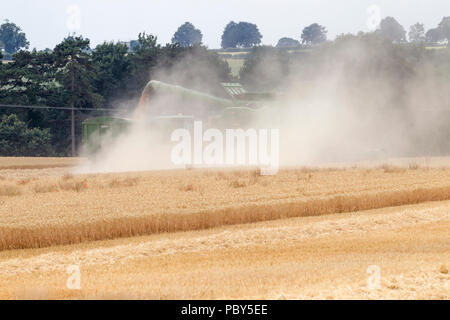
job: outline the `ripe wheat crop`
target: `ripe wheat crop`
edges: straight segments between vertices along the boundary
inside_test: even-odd
[[[78,158],[44,158],[46,157],[38,158],[16,157],[0,157],[0,170],[11,169],[40,169],[47,168],[66,167],[70,167],[76,165],[80,163],[85,160]]]
[[[446,168],[430,168],[413,165],[400,168],[388,165],[370,168],[309,168],[282,170],[275,176],[260,176],[257,170],[187,170],[115,174],[76,175],[62,174],[27,178],[13,170],[1,172],[0,189],[0,250],[33,248],[167,232],[194,230],[292,217],[311,216],[335,213],[356,211],[424,202],[450,199],[450,170]]]

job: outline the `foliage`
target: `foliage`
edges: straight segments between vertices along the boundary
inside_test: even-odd
[[[327,37],[327,31],[325,27],[320,25],[316,23],[314,23],[309,26],[305,27],[302,32],[301,38],[303,44],[312,45],[314,45],[322,43],[326,41]]]
[[[399,43],[406,42],[406,32],[404,28],[398,22],[395,18],[391,17],[387,17],[380,21],[380,27],[379,31],[382,36],[386,38],[391,40],[391,41]]]
[[[230,81],[230,70],[228,64],[215,53],[200,45],[185,48],[177,44],[159,45],[154,35],[141,33],[136,41],[130,42],[130,50],[124,43],[104,43],[91,50],[89,40],[80,36],[70,36],[65,39],[52,50],[36,51],[18,51],[13,57],[13,62],[0,66],[0,103],[15,105],[38,105],[54,107],[69,107],[73,105],[75,109],[98,108],[114,108],[124,100],[131,109],[138,99],[143,88],[149,80],[157,78],[197,89],[203,89],[216,94],[221,81]],[[70,156],[71,126],[71,113],[66,110],[50,109],[9,109],[1,108],[0,116],[14,114],[31,128],[49,128],[52,151],[57,156]],[[86,117],[100,115],[95,111],[75,111],[75,141],[81,141],[81,123]]]
[[[440,28],[435,28],[427,31],[425,35],[425,38],[428,43],[438,43],[444,40],[445,38]]]
[[[38,52],[34,50],[30,52],[26,51],[20,51],[15,54],[13,62],[3,66],[0,81],[1,90],[0,91],[0,98],[3,103],[18,104],[25,104],[34,105],[44,103],[57,91],[57,87],[53,81],[55,74],[53,67],[53,58],[51,54],[44,52]]]
[[[23,33],[20,27],[13,23],[7,20],[0,26],[0,40],[3,44],[5,51],[9,53],[14,53],[20,49],[29,47],[29,43],[26,38],[25,33]]]
[[[442,34],[446,40],[450,42],[450,17],[444,17],[440,23],[439,26],[440,31],[441,29]]]
[[[251,47],[257,45],[261,43],[262,36],[258,29],[258,27],[254,24],[246,22],[242,22],[236,23],[232,21],[228,23],[222,35],[222,39],[221,44],[222,48]]]
[[[56,69],[54,66],[54,57],[52,52],[38,52],[34,50],[33,52],[21,51],[17,52],[13,57],[13,62],[2,66],[0,80],[0,99],[1,103],[17,105],[17,104],[28,105],[45,105],[53,107],[58,107],[65,106],[66,101],[64,89],[56,79]],[[14,113],[31,127],[50,128],[53,150],[56,155],[66,155],[69,141],[69,132],[63,124],[67,123],[69,114],[65,111],[48,109],[0,109],[0,117],[2,114],[7,115]]]
[[[279,40],[276,46],[278,48],[299,48],[300,46],[300,42],[297,40],[291,38],[285,37],[284,37],[280,39]]]
[[[95,70],[92,63],[92,56],[90,53],[89,40],[80,36],[78,37],[68,37],[61,43],[56,46],[53,52],[55,60],[55,64],[56,72],[55,79],[61,84],[64,89],[65,106],[70,106],[72,110],[71,119],[71,145],[72,143],[71,153],[74,157],[76,153],[77,136],[80,136],[79,127],[76,123],[74,109],[91,108],[99,107],[103,102],[103,97],[96,92],[95,84],[96,76]]]
[[[97,91],[105,100],[107,106],[111,105],[113,101],[123,93],[124,82],[125,82],[130,72],[131,66],[131,60],[128,54],[128,48],[126,45],[119,43],[105,42],[102,44],[98,45],[92,53],[92,63],[96,73],[95,84]]]
[[[409,31],[408,36],[410,42],[414,42],[416,43],[425,41],[425,32],[424,25],[420,23],[417,23],[411,26]]]
[[[326,41],[327,39],[327,32],[326,28],[316,23],[313,23],[313,24],[303,29],[301,37],[303,45],[304,44],[312,45],[319,44]]]
[[[24,122],[20,121],[16,115],[12,114],[8,116],[4,115],[1,119],[0,124],[0,156],[48,156],[52,155],[51,137],[50,136],[49,129],[29,128],[27,126]]]
[[[187,47],[199,44],[202,42],[202,34],[200,30],[195,28],[193,24],[189,22],[186,22],[178,28],[174,35],[172,39],[173,44],[177,43],[181,45],[183,47]]]
[[[76,108],[96,107],[102,104],[102,97],[96,91],[94,84],[96,77],[96,73],[92,61],[92,57],[89,53],[90,49],[90,40],[82,37],[68,37],[61,43],[56,46],[54,50],[55,66],[57,69],[56,78],[62,85],[69,94],[71,100]]]
[[[130,57],[130,62],[131,64],[130,69],[125,86],[125,92],[123,96],[124,99],[130,99],[137,98],[138,93],[142,90],[150,79],[151,70],[156,66],[160,57],[161,57],[162,51],[161,45],[157,44],[157,37],[151,34],[146,34],[145,32],[138,35],[138,43],[135,45],[133,53]]]
[[[185,47],[179,43],[160,45],[153,34],[140,33],[136,41],[130,42],[130,48],[120,43],[104,43],[91,50],[89,40],[80,36],[66,38],[52,50],[36,51],[20,50],[14,54],[12,63],[0,64],[0,103],[16,105],[44,105],[52,107],[73,107],[80,109],[101,107],[113,108],[123,100],[132,109],[149,79],[156,79],[215,94],[223,93],[219,83],[231,81],[229,65],[216,53],[199,44]],[[275,90],[302,80],[318,83],[327,83],[330,74],[336,76],[343,95],[362,98],[357,103],[364,104],[366,108],[383,105],[394,105],[398,109],[408,104],[405,99],[409,83],[420,76],[424,71],[429,72],[434,82],[429,87],[436,86],[439,93],[433,96],[433,103],[440,105],[445,101],[446,93],[440,92],[450,84],[450,53],[449,49],[435,50],[426,50],[423,44],[394,44],[406,40],[404,28],[387,17],[383,21],[379,31],[369,34],[345,35],[314,48],[292,52],[280,48],[299,45],[298,41],[288,38],[279,39],[278,48],[259,46],[262,37],[255,24],[230,22],[225,29],[222,39],[222,46],[231,47],[230,51],[241,51],[240,47],[254,46],[248,54],[240,74],[241,82],[257,90]],[[53,155],[62,156],[70,154],[70,111],[54,109],[11,109],[1,108],[0,117],[14,115],[31,130],[47,128]],[[326,40],[326,28],[314,23],[303,30],[302,41],[308,44],[317,44]],[[438,28],[429,30],[425,36],[427,42],[443,41],[448,19],[444,18]],[[99,111],[76,111],[76,137],[78,142],[81,135],[81,122],[88,117],[99,115]],[[388,88],[389,95],[370,91],[371,99],[367,100],[365,92],[354,92],[352,88],[371,87],[373,83]],[[423,25],[417,24],[410,29],[409,37],[413,41],[423,38]]]

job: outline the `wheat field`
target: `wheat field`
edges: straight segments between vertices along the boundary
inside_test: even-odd
[[[174,298],[294,298],[449,298],[450,234],[450,160],[444,159],[424,163],[414,160],[365,165],[307,167],[284,169],[274,176],[261,176],[258,169],[201,169],[103,174],[74,174],[71,167],[39,159],[39,167],[33,167],[33,159],[27,159],[28,168],[13,168],[11,159],[1,159],[0,177],[0,297],[7,298]],[[86,285],[83,290],[74,292],[64,287],[65,267],[71,264],[81,264]],[[387,276],[380,289],[370,292],[365,289],[366,269],[369,264],[378,264]]]
[[[13,169],[41,169],[45,168],[68,167],[73,167],[87,160],[80,158],[38,158],[16,157],[0,157],[0,170]]]
[[[162,234],[35,249],[0,251],[0,298],[11,299],[252,299],[450,299],[450,233],[450,201],[446,201],[323,216],[294,218],[187,232]],[[67,268],[74,265],[79,266],[81,277],[80,290],[71,290],[66,287],[68,277]],[[380,268],[380,286],[374,289],[367,286],[368,268],[374,265]]]
[[[450,199],[450,169],[446,167],[436,168],[420,167],[408,168],[382,166],[374,168],[308,168],[283,170],[274,176],[260,176],[258,170],[188,170],[111,174],[75,175],[68,173],[52,176],[39,177],[30,173],[28,177],[15,177],[15,169],[0,178],[0,250],[11,249],[33,248],[167,232],[198,230],[222,226],[286,218],[354,211]]]

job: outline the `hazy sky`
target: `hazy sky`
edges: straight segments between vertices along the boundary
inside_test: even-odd
[[[436,27],[443,16],[450,16],[450,0],[278,0],[274,1],[258,0],[44,0],[2,0],[0,12],[0,20],[8,19],[19,25],[26,33],[31,45],[37,49],[52,48],[69,33],[69,27],[79,29],[77,33],[89,38],[93,46],[104,41],[120,40],[127,41],[137,38],[138,33],[143,31],[157,35],[160,43],[169,42],[173,34],[181,23],[190,21],[203,32],[203,43],[212,48],[219,48],[220,38],[225,26],[230,20],[256,23],[263,36],[263,44],[276,44],[279,38],[286,36],[299,39],[302,28],[316,21],[329,29],[329,38],[333,39],[338,33],[355,33],[360,30],[368,31],[368,23],[377,15],[376,11],[367,11],[371,5],[376,5],[381,10],[381,17],[393,16],[407,29],[416,22],[424,22],[426,29]],[[76,19],[78,6],[81,19]]]

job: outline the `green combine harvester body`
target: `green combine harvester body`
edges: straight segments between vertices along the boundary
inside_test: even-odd
[[[260,106],[262,102],[270,99],[270,95],[265,93],[248,93],[239,83],[223,83],[222,86],[228,99],[185,88],[180,86],[168,84],[159,81],[151,80],[143,90],[137,111],[142,114],[136,120],[126,118],[107,116],[93,118],[85,120],[82,124],[82,140],[83,148],[90,154],[94,154],[111,141],[115,139],[128,130],[132,124],[138,121],[145,121],[145,125],[158,132],[163,132],[170,137],[170,132],[178,128],[191,129],[195,120],[202,120],[206,127],[223,128],[243,128],[262,111],[253,106]],[[207,117],[197,118],[193,115],[186,115],[181,113],[158,115],[147,117],[147,113],[151,113],[152,97],[161,95],[173,97],[188,104],[194,108],[201,105],[209,110]]]
[[[113,138],[118,136],[127,130],[132,124],[132,120],[124,118],[105,116],[101,117],[98,117],[86,120],[82,124],[82,141],[83,147],[89,154],[94,153],[101,149],[103,145],[109,137]]]

